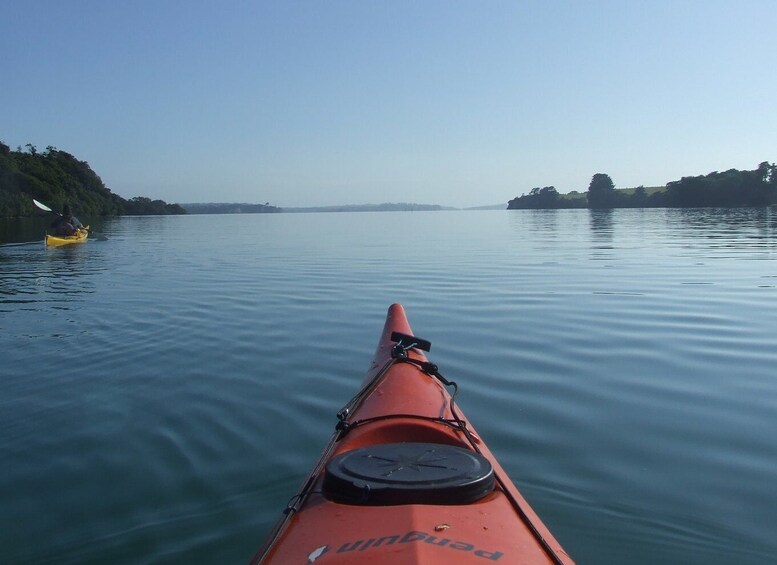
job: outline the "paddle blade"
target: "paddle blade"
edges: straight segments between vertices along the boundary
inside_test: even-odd
[[[53,210],[47,206],[38,201],[34,199],[33,200],[34,205],[43,210],[48,212],[52,212]]]

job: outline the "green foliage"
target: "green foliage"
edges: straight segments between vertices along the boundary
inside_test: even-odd
[[[615,185],[611,178],[608,174],[600,173],[593,174],[593,176],[588,189],[589,193],[612,193],[615,189]]]
[[[640,185],[640,186],[636,188],[632,198],[637,205],[642,206],[647,203],[647,193],[644,185]]]
[[[609,208],[616,207],[620,199],[619,195],[616,191],[614,183],[609,175],[602,173],[596,173],[593,176],[588,189],[587,197],[590,208]]]
[[[593,174],[585,199],[575,199],[580,194],[576,192],[565,195],[558,195],[554,187],[535,188],[528,194],[509,201],[507,209],[536,208],[563,208],[582,207],[601,208],[684,207],[759,207],[777,204],[777,164],[762,161],[753,171],[728,170],[722,173],[714,172],[704,176],[685,177],[667,184],[665,188],[640,186],[635,189],[617,189],[609,175],[602,173]]]
[[[164,215],[185,214],[186,212],[179,204],[168,204],[161,200],[154,200],[144,197],[135,197],[126,202],[125,207],[125,212],[130,215]]]
[[[545,209],[568,208],[585,208],[585,200],[582,196],[574,197],[562,197],[554,186],[547,186],[542,188],[538,187],[532,188],[528,195],[524,195],[508,201],[508,209]]]
[[[32,203],[33,197],[58,211],[66,204],[70,204],[76,214],[80,216],[106,216],[128,214],[182,214],[186,212],[179,206],[166,204],[160,201],[130,201],[112,193],[85,161],[80,161],[68,153],[50,146],[41,154],[34,145],[27,144],[27,153],[20,149],[13,151],[5,144],[0,141],[0,217],[28,216],[39,213]]]
[[[514,199],[508,203],[508,209],[546,209],[574,207],[570,205],[575,201],[569,199],[563,200],[554,186],[547,186],[542,188],[538,187],[531,189],[530,193]]]
[[[756,170],[748,171],[741,171],[733,169],[723,172],[713,172],[705,176],[683,177],[679,180],[667,184],[667,199],[670,205],[681,207],[713,207],[764,206],[777,203],[777,166],[763,161]]]

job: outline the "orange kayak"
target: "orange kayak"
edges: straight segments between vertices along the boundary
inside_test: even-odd
[[[502,564],[574,563],[533,511],[456,405],[456,384],[444,378],[421,350],[429,351],[430,343],[413,336],[402,305],[391,305],[380,342],[361,389],[338,414],[338,422],[331,441],[255,556],[252,564],[365,564],[376,565],[437,564],[456,565],[494,562]]]

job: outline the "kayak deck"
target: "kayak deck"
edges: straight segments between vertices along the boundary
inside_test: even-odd
[[[473,563],[569,563],[573,562],[532,510],[465,417],[460,413],[446,387],[454,388],[413,344],[427,346],[413,336],[401,305],[392,305],[375,356],[360,391],[338,414],[339,423],[331,440],[297,495],[293,499],[251,563],[390,564],[446,563],[451,565]]]

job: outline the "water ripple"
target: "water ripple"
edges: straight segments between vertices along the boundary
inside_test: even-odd
[[[3,499],[0,553],[13,562],[246,562],[300,483],[332,431],[337,410],[354,394],[369,363],[388,303],[404,302],[416,333],[433,341],[432,357],[446,376],[459,382],[461,407],[544,520],[578,562],[664,562],[755,563],[777,553],[771,526],[777,501],[772,478],[777,459],[777,443],[768,432],[777,420],[774,280],[777,276],[777,217],[760,210],[563,210],[477,213],[345,214],[117,218],[100,225],[107,241],[90,241],[74,250],[48,250],[41,245],[0,246],[0,493]]]

